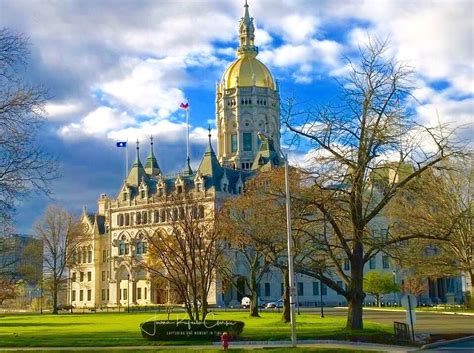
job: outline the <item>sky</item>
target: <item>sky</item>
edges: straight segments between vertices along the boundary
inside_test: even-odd
[[[27,35],[30,43],[29,65],[22,73],[29,82],[46,86],[50,98],[46,105],[47,121],[40,133],[39,145],[46,151],[58,156],[63,176],[52,185],[54,194],[48,198],[35,191],[18,203],[15,218],[18,233],[31,233],[33,224],[50,204],[59,204],[78,214],[85,207],[94,212],[100,193],[116,196],[124,177],[123,151],[115,147],[116,140],[141,141],[141,159],[145,159],[149,151],[149,136],[154,135],[157,160],[165,174],[183,170],[186,156],[184,113],[178,107],[182,101],[188,100],[190,108],[192,166],[197,166],[207,143],[207,130],[209,123],[215,135],[215,87],[225,69],[235,58],[239,20],[243,13],[243,0],[93,0],[72,1],[0,0],[0,26]],[[417,100],[413,109],[419,122],[429,125],[440,121],[466,126],[458,138],[471,140],[474,133],[474,2],[469,0],[422,1],[408,0],[377,1],[309,0],[248,0],[251,15],[255,21],[259,59],[268,66],[279,83],[281,99],[292,98],[298,103],[311,105],[334,100],[338,92],[336,80],[348,72],[345,58],[353,56],[369,36],[390,40],[390,51],[396,59],[408,63],[415,70],[413,95]],[[308,151],[295,149],[290,152],[296,164]],[[134,157],[134,143],[130,149],[130,163]]]

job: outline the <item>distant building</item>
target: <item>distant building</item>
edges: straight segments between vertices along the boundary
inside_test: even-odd
[[[42,256],[30,256],[29,252],[34,251],[39,254],[42,254],[43,250],[43,242],[30,235],[18,234],[13,234],[11,235],[0,237],[0,275],[10,278],[16,281],[23,280],[30,286],[34,287],[40,280],[43,267],[43,261]]]

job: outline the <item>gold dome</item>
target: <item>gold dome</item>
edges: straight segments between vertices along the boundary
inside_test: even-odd
[[[275,89],[275,84],[269,69],[253,55],[242,55],[229,66],[223,74],[221,82],[224,82],[224,88],[229,89],[239,87],[249,87],[254,86]]]

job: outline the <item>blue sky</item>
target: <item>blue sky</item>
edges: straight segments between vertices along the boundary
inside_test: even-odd
[[[235,58],[238,22],[243,13],[242,0],[108,1],[67,1],[1,0],[0,25],[25,34],[30,38],[31,48],[30,64],[24,74],[31,82],[45,84],[51,97],[47,105],[48,121],[41,133],[41,146],[60,157],[63,177],[54,183],[52,200],[33,192],[28,198],[18,203],[16,219],[18,232],[30,232],[33,223],[49,203],[58,203],[77,213],[85,206],[92,210],[100,193],[115,195],[123,179],[123,154],[115,148],[115,140],[143,140],[142,159],[148,152],[148,138],[152,133],[155,138],[155,149],[161,168],[167,173],[177,172],[185,165],[185,129],[183,112],[177,108],[186,97],[190,103],[192,164],[197,165],[205,147],[208,123],[214,124],[215,85],[228,64]],[[280,84],[282,100],[292,96],[301,106],[337,100],[337,87],[334,80],[347,73],[344,57],[352,57],[368,35],[391,39],[391,55],[408,63],[416,70],[413,109],[419,121],[425,124],[435,124],[438,118],[455,125],[470,124],[470,128],[463,130],[461,138],[472,140],[474,107],[474,31],[473,26],[474,10],[472,1],[379,1],[249,0],[250,14],[256,19],[256,42],[260,50],[259,58],[269,67]],[[295,164],[303,159],[307,151],[303,148],[291,152]]]

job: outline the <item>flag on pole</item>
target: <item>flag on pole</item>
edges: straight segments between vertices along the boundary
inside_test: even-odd
[[[125,147],[127,146],[127,142],[125,141],[121,141],[123,142],[118,142],[116,143],[116,147],[121,148],[121,147]]]
[[[189,108],[189,103],[187,102],[182,102],[179,107],[181,108],[179,109],[188,110]]]

